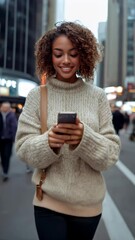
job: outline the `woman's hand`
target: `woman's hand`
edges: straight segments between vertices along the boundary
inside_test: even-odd
[[[51,148],[59,148],[65,143],[71,145],[77,146],[80,142],[82,138],[84,126],[83,125],[77,117],[76,124],[70,124],[66,123],[54,125],[50,130],[48,134],[48,141]]]

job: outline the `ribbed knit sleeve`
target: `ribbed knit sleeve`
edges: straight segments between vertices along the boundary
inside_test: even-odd
[[[19,158],[23,161],[27,163],[31,166],[35,168],[45,168],[47,167],[59,159],[60,155],[61,154],[55,154],[53,150],[50,147],[48,143],[48,131],[41,135],[40,133],[41,129],[39,112],[40,108],[39,105],[40,99],[40,95],[39,88],[34,88],[36,89],[31,90],[27,97],[25,105],[22,113],[19,118],[17,131],[15,143],[16,148],[16,152]]]
[[[109,103],[104,92],[102,91],[99,98],[99,132],[95,132],[91,127],[84,124],[84,132],[82,140],[78,146],[73,152],[74,155],[79,157],[88,164],[95,170],[98,171],[102,171],[107,169],[111,166],[114,165],[119,158],[120,148],[120,141],[119,137],[115,134],[114,128],[112,122],[112,114],[110,108]]]

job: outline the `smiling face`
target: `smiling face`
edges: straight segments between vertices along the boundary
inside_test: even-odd
[[[61,35],[54,40],[52,47],[52,60],[54,68],[56,72],[56,75],[57,79],[61,80],[61,81],[73,83],[74,82],[77,80],[76,76],[76,72],[79,68],[80,64],[80,60],[78,51],[77,50],[73,45],[71,41],[64,35]]]

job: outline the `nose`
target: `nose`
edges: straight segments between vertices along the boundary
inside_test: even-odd
[[[65,54],[63,60],[63,62],[67,64],[68,62],[69,64],[70,60],[68,54]]]

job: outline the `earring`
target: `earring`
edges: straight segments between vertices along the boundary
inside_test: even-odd
[[[56,71],[52,76],[55,78],[56,78]]]
[[[79,69],[76,71],[76,76],[77,78],[81,76]]]

